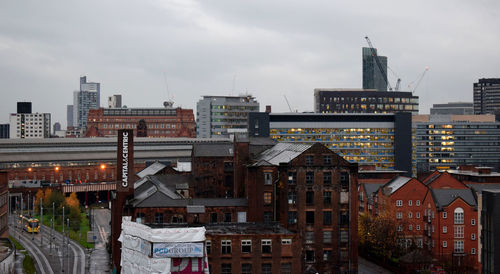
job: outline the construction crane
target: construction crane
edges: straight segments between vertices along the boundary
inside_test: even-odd
[[[412,93],[413,94],[416,90],[424,77],[426,73],[429,69],[429,68],[430,67],[426,66],[423,72],[415,81],[411,82],[408,86],[408,88]],[[411,85],[416,82],[415,86],[412,90],[411,88]]]
[[[392,87],[387,79],[387,75],[385,71],[384,71],[381,63],[379,59],[375,49],[367,35],[365,38],[368,44],[371,51],[372,55],[374,58],[382,76],[384,80],[389,88],[390,91],[394,90],[392,88]],[[398,87],[399,89],[399,86]]]
[[[283,95],[289,108],[290,112],[294,112],[293,111],[286,96],[287,95]]]

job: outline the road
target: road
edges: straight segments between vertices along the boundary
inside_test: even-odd
[[[92,217],[93,223],[92,228],[96,237],[95,247],[91,254],[90,263],[91,261],[90,269],[90,273],[100,273],[111,272],[110,265],[110,258],[106,248],[106,243],[109,241],[108,236],[110,235],[111,227],[110,229],[111,211],[108,209],[92,209]]]
[[[41,226],[41,232],[32,234],[22,230],[22,228],[18,222],[17,216],[11,215],[10,230],[11,235],[17,238],[34,259],[36,264],[37,273],[45,273],[49,274],[56,273],[64,273],[85,274],[86,258],[84,249],[78,244],[71,239],[67,245],[62,234],[51,230],[48,226]],[[50,240],[52,234],[53,241]]]

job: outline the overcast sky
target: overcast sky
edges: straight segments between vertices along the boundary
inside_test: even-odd
[[[255,96],[263,109],[265,105],[272,105],[273,112],[289,111],[283,95],[287,96],[292,107],[302,111],[313,111],[313,88],[362,88],[361,48],[368,45],[364,38],[367,34],[380,54],[388,57],[388,65],[401,77],[403,89],[417,79],[427,65],[429,70],[414,94],[420,96],[420,113],[428,113],[431,104],[455,101],[472,101],[472,84],[480,78],[500,77],[500,0],[386,1],[199,1],[181,0],[33,1],[18,1],[0,1],[0,122],[7,123],[9,114],[16,112],[16,101],[33,101],[33,112],[52,112],[52,120],[66,126],[66,105],[73,103],[72,92],[79,88],[79,76],[87,75],[88,81],[101,82],[101,105],[106,104],[108,95],[122,94],[124,104],[130,107],[160,107],[170,94],[177,106],[196,109],[196,103],[202,95],[223,95],[248,93]],[[396,78],[389,73],[389,79],[395,86]]]

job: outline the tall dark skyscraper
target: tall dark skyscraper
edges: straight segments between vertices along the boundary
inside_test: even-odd
[[[379,91],[387,91],[387,57],[383,56],[378,56],[382,66],[384,73],[381,72],[371,51],[370,48],[363,47],[362,50],[363,74],[363,89],[375,89]],[[374,49],[376,53],[378,49]]]
[[[473,94],[474,114],[495,114],[495,111],[500,111],[500,78],[481,78],[478,82],[473,84]]]
[[[30,102],[17,102],[17,113],[22,114],[28,114],[32,113],[32,103]]]

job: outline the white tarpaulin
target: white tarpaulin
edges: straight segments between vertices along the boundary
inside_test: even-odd
[[[152,242],[201,242],[205,241],[205,231],[206,231],[204,227],[192,228],[169,228],[153,229],[145,225],[130,221],[131,217],[123,217],[122,226],[122,230],[125,234],[141,238],[147,241]]]

